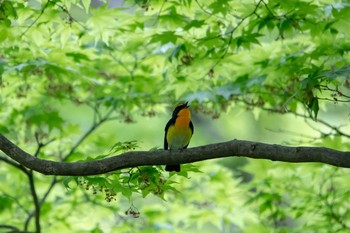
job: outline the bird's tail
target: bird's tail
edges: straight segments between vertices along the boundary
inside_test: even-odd
[[[169,172],[173,171],[180,172],[180,165],[166,165],[165,168],[165,170]]]

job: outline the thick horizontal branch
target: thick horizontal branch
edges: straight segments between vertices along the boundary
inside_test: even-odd
[[[153,151],[138,151],[128,152],[108,158],[93,161],[81,162],[56,162],[37,158],[25,152],[0,134],[0,150],[17,162],[28,168],[47,175],[80,176],[101,174],[117,170],[139,166],[152,165],[181,164],[190,163],[204,160],[234,156],[261,159],[267,159],[275,161],[292,162],[318,162],[336,166],[350,168],[350,152],[343,152],[327,148],[317,147],[291,147],[254,142],[237,140],[186,149],[181,151],[167,151],[163,150]]]

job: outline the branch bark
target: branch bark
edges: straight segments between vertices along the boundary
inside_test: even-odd
[[[81,162],[58,162],[36,158],[18,147],[0,133],[0,150],[17,162],[28,168],[46,175],[77,176],[81,176],[101,174],[125,168],[140,166],[153,165],[179,164],[191,163],[204,160],[227,157],[245,157],[259,159],[268,159],[274,161],[301,163],[306,162],[318,162],[340,167],[350,168],[350,152],[343,152],[328,148],[318,147],[292,147],[239,140],[235,140],[182,150],[170,151],[163,150],[153,151],[138,151],[128,152],[103,159],[93,161]]]

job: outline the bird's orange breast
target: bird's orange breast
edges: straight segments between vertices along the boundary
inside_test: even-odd
[[[189,143],[191,139],[192,135],[192,130],[190,127],[190,113],[189,109],[185,108],[185,109],[180,110],[175,121],[175,124],[170,126],[167,133],[166,138],[167,141],[170,149],[181,149],[186,147]]]
[[[175,123],[175,127],[180,128],[189,128],[190,120],[191,117],[190,110],[187,108],[183,109],[181,109],[178,114]]]

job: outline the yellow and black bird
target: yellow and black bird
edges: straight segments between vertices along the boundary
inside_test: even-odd
[[[191,119],[191,116],[188,104],[188,102],[182,104],[178,104],[174,110],[171,118],[166,125],[165,129],[164,144],[164,149],[166,150],[170,149],[171,150],[181,150],[187,148],[192,136],[194,129]],[[180,172],[180,165],[178,164],[176,165],[166,165],[165,170],[171,172],[169,171],[173,171]]]

